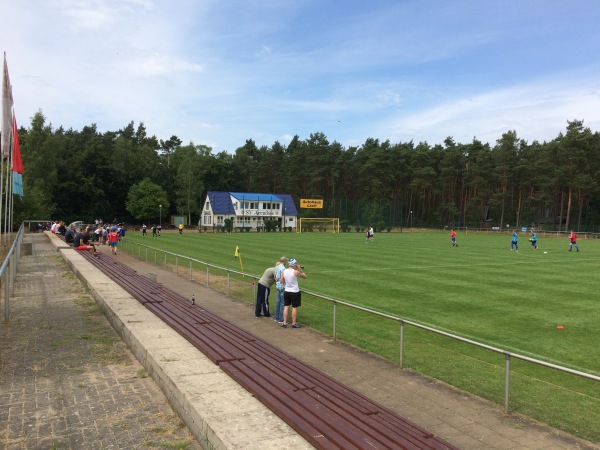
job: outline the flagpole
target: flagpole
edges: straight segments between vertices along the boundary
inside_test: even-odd
[[[6,220],[6,208],[2,214],[3,203],[6,204],[7,193],[4,188],[5,184],[4,175],[5,168],[4,159],[10,157],[10,137],[11,133],[9,130],[12,125],[12,104],[13,106],[12,89],[9,77],[6,56],[6,52],[4,52],[2,87],[2,128],[0,158],[0,241],[7,236],[2,236],[2,229],[7,227]],[[4,216],[4,224],[1,223]]]
[[[2,231],[3,226],[2,217],[3,207],[4,185],[4,154],[0,155],[1,162],[0,163],[0,243],[1,243],[4,237],[3,230]]]
[[[4,211],[4,222],[5,220],[4,227],[5,231],[4,240],[4,246],[7,247],[9,238],[8,219],[8,211],[9,195],[10,191],[9,186],[10,174],[9,176],[10,166],[10,161],[7,157],[6,171],[7,171],[5,180],[6,180],[5,186]]]

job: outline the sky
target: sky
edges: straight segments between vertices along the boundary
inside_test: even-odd
[[[318,132],[346,147],[362,145],[370,137],[381,141],[441,144],[448,136],[458,143],[471,143],[474,138],[492,145],[508,130],[527,142],[552,140],[567,129],[567,121],[580,120],[593,131],[600,131],[600,1],[594,0],[367,0],[0,0],[0,43],[7,60],[13,92],[15,115],[20,126],[29,127],[34,114],[40,110],[53,128],[80,130],[95,123],[99,132],[118,131],[133,121],[136,128],[142,122],[148,134],[164,141],[175,135],[185,144],[206,145],[216,152],[233,152],[251,138],[258,146],[287,145],[296,134],[303,140]]]

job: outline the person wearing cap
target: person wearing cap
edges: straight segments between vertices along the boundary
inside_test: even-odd
[[[261,311],[265,317],[270,317],[268,298],[270,293],[270,288],[275,282],[275,267],[273,266],[266,269],[261,277],[258,282],[257,287],[257,295],[256,300],[255,315],[257,318],[261,317]]]
[[[282,256],[276,264],[275,267],[276,293],[276,302],[274,316],[274,320],[281,324],[283,324],[284,296],[285,290],[285,283],[281,282],[281,277],[283,272],[286,268],[286,265],[288,261],[288,257]]]
[[[290,305],[292,308],[292,328],[299,328],[302,326],[297,323],[297,308],[301,306],[301,293],[298,284],[298,278],[306,279],[307,276],[301,267],[293,257],[288,261],[289,267],[283,271],[280,281],[285,283],[284,296],[284,303],[283,322],[282,327],[287,329],[287,322]]]

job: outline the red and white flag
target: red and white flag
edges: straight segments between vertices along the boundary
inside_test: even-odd
[[[18,195],[23,197],[23,183],[22,178],[23,170],[23,166],[20,149],[20,145],[18,133],[18,129],[15,115],[13,114],[13,127],[12,131],[13,139],[12,164],[13,188],[13,195]]]
[[[12,108],[13,104],[12,89],[10,82],[7,65],[6,54],[4,54],[3,78],[2,91],[2,106],[1,149],[1,153],[2,157],[9,157],[11,152],[10,137],[12,125]]]

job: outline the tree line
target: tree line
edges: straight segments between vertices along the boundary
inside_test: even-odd
[[[147,135],[144,124],[130,123],[120,130],[100,133],[94,123],[80,130],[53,128],[39,110],[32,119],[30,127],[19,130],[24,168],[23,180],[25,197],[15,199],[15,224],[25,219],[50,218],[68,221],[101,219],[135,223],[163,220],[172,214],[185,216],[192,225],[198,222],[207,191],[223,191],[291,194],[296,202],[303,198],[324,200],[324,210],[299,210],[302,217],[339,217],[346,227],[372,225],[379,229],[405,226],[506,227],[536,226],[554,230],[589,230],[600,222],[600,134],[585,127],[582,120],[567,121],[566,130],[550,141],[528,143],[511,130],[502,134],[493,146],[475,139],[468,143],[457,143],[450,137],[438,145],[411,142],[395,143],[369,138],[360,146],[344,147],[317,131],[302,141],[297,135],[286,145],[276,142],[270,146],[258,146],[250,138],[232,153],[225,151],[214,153],[210,147],[190,143],[184,146],[176,135],[164,140]]]

